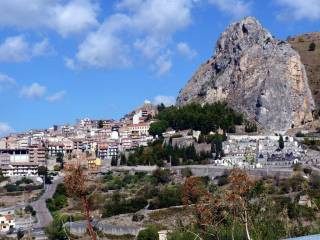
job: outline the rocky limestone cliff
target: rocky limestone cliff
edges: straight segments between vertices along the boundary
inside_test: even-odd
[[[252,17],[248,17],[229,26],[227,30],[223,32],[217,43],[216,51],[213,57],[203,64],[180,92],[177,101],[177,105],[180,106],[191,102],[210,103],[218,101],[226,101],[230,106],[239,111],[244,113],[248,118],[256,121],[263,127],[266,132],[281,131],[286,131],[293,127],[299,127],[306,122],[312,121],[312,112],[314,108],[314,102],[309,88],[305,69],[300,60],[300,56],[287,42],[274,39],[270,32],[264,29],[258,21]]]

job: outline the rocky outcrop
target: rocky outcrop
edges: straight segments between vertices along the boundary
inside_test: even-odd
[[[218,101],[226,101],[230,106],[239,111],[244,113],[247,117],[256,121],[267,131],[285,131],[293,127],[298,127],[302,125],[306,122],[312,121],[312,112],[314,108],[314,102],[309,88],[305,69],[300,60],[300,56],[287,42],[278,40],[273,37],[270,32],[264,29],[258,21],[252,17],[248,17],[229,26],[227,30],[223,32],[217,43],[215,55],[199,68],[199,69],[180,92],[177,101],[177,105],[184,105],[191,102],[210,103]]]

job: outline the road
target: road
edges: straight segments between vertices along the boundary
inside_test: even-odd
[[[52,216],[46,205],[46,200],[52,198],[54,194],[58,184],[62,182],[63,181],[63,177],[58,177],[51,183],[53,184],[46,185],[46,188],[44,193],[39,199],[35,201],[30,204],[36,211],[36,213],[37,223],[32,227],[35,228],[44,228],[49,225],[49,224],[52,220]]]

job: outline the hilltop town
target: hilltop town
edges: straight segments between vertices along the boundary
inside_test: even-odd
[[[215,55],[203,64],[178,95],[176,105],[166,106],[162,103],[157,106],[146,100],[143,104],[118,120],[108,119],[78,119],[75,124],[57,125],[48,128],[9,134],[0,138],[0,233],[4,238],[33,239],[123,239],[154,240],[199,239],[265,239],[277,239],[319,232],[320,200],[320,131],[318,102],[313,99],[315,92],[310,90],[306,70],[298,54],[288,42],[277,40],[253,17],[248,17],[229,26],[219,39]],[[296,38],[289,38],[294,43]]]

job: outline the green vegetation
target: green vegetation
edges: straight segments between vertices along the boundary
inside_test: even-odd
[[[257,128],[256,124],[248,121],[245,121],[245,132],[249,133],[256,132],[257,132]]]
[[[156,136],[157,136],[161,137],[162,133],[166,131],[166,130],[169,126],[168,122],[164,120],[162,120],[155,122],[150,125],[149,134],[155,137]]]
[[[282,135],[280,135],[279,138],[278,142],[279,144],[279,149],[283,149],[284,147],[284,140]]]
[[[108,217],[125,213],[133,213],[145,208],[148,204],[150,209],[157,209],[180,205],[182,205],[182,188],[181,184],[171,184],[172,181],[169,170],[158,169],[151,175],[140,174],[132,175],[126,174],[122,176],[112,176],[112,174],[107,174],[104,178],[107,182],[107,188],[110,188],[110,184],[114,186],[114,183],[117,187],[117,191],[112,194],[111,198],[104,202],[103,207],[103,216]],[[121,190],[131,190],[139,185],[139,187],[136,192],[128,197],[127,195],[121,192]]]
[[[104,124],[103,121],[104,120],[99,120],[98,123],[98,128],[101,129],[102,129]]]
[[[316,150],[320,150],[320,140],[316,140],[316,139],[305,137],[303,143],[304,144],[308,146],[312,149]]]
[[[137,237],[137,240],[158,240],[159,238],[158,230],[155,226],[151,226],[145,229],[140,231]]]
[[[23,177],[14,184],[10,183],[5,185],[4,188],[7,192],[20,192],[25,191],[30,192],[34,190],[37,190],[42,188],[42,185],[35,185],[33,181],[34,180],[28,179],[30,178]]]
[[[66,228],[63,227],[63,224],[70,220],[69,219],[68,216],[64,215],[61,216],[57,214],[57,215],[54,216],[53,220],[45,229],[45,233],[49,240],[65,240],[69,239],[69,235]]]
[[[174,147],[170,145],[164,144],[163,145],[162,140],[159,140],[154,142],[150,146],[146,147],[141,147],[136,149],[134,153],[129,154],[128,159],[123,155],[121,158],[121,163],[126,164],[130,166],[139,165],[153,165],[164,166],[165,161],[170,162],[174,166],[180,165],[199,164],[208,163],[207,159],[211,157],[211,153],[207,153],[203,152],[197,155],[194,145],[182,148]]]
[[[320,176],[312,172],[311,169],[300,169],[293,176],[287,179],[271,178],[266,178],[255,181],[251,180],[243,171],[237,170],[232,170],[231,173],[222,178],[226,180],[222,187],[215,187],[214,191],[207,191],[205,187],[201,186],[201,182],[195,177],[188,178],[183,187],[184,202],[188,204],[193,203],[195,207],[194,215],[197,219],[196,224],[192,224],[177,229],[170,233],[168,239],[174,240],[179,239],[194,239],[198,237],[205,240],[230,239],[240,240],[249,238],[255,240],[265,239],[266,240],[281,239],[289,237],[301,236],[320,232],[320,224],[317,218],[319,213],[320,199]],[[300,203],[302,197],[308,199],[309,203]],[[309,175],[309,179],[304,178],[302,172]],[[213,184],[210,182],[209,190]]]
[[[239,125],[243,124],[244,119],[242,114],[236,112],[228,107],[226,103],[217,102],[213,104],[206,104],[202,106],[199,104],[193,103],[179,108],[174,106],[166,108],[161,108],[156,118],[159,122],[151,124],[150,129],[151,129],[150,134],[160,136],[169,126],[175,130],[184,130],[188,129],[199,130],[204,134],[208,134],[209,132],[218,130],[220,128],[227,132],[235,132],[235,125]]]
[[[311,51],[315,51],[316,47],[316,45],[313,41],[311,44],[310,42],[309,49],[307,50]]]
[[[302,132],[297,132],[295,136],[298,137],[305,137],[305,134],[301,133]]]
[[[177,206],[182,205],[182,186],[180,185],[167,185],[163,187],[162,187],[155,197],[150,201],[150,205],[149,209],[158,209],[165,208],[173,206]]]
[[[151,174],[137,173],[132,175],[127,172],[108,172],[103,177],[91,182],[99,186],[100,191],[92,195],[89,200],[91,210],[108,217],[128,213],[135,213],[134,216],[121,216],[121,218],[137,221],[145,227],[145,224],[154,224],[162,228],[154,228],[152,232],[148,226],[146,231],[141,232],[140,239],[154,239],[152,233],[156,230],[177,227],[169,234],[168,239],[195,239],[197,235],[204,240],[233,239],[237,240],[248,239],[248,233],[252,240],[258,240],[263,239],[270,240],[316,233],[320,231],[320,223],[317,219],[319,215],[320,203],[320,176],[311,169],[296,165],[293,177],[283,179],[276,176],[250,179],[245,173],[237,169],[232,170],[213,180],[207,177],[196,177],[191,175],[190,169],[186,168],[183,178],[168,170],[160,168]],[[52,239],[65,236],[64,230],[60,227],[59,222],[55,222],[58,226],[56,231],[48,227]],[[149,213],[149,218],[144,218],[138,211],[146,207],[150,210],[159,210]],[[53,199],[56,201],[59,194],[63,194],[63,188],[59,187]],[[74,204],[75,211],[69,215],[79,213],[79,204]],[[53,214],[56,218],[60,214],[57,209]],[[55,207],[59,210],[63,204],[57,203]],[[306,203],[301,203],[301,199],[307,199]],[[241,172],[235,175],[233,171]]]
[[[60,168],[63,169],[64,167],[64,154],[62,152],[58,152],[56,158],[56,162],[59,163],[60,163]]]
[[[47,199],[46,203],[49,210],[49,211],[53,213],[67,206],[68,202],[68,200],[66,196],[66,190],[64,184],[60,183],[62,184],[58,184],[57,188],[53,196],[53,198],[49,199]]]
[[[103,215],[103,217],[108,217],[121,214],[128,213],[133,213],[145,207],[148,203],[143,197],[139,197],[128,199],[123,198],[118,192],[115,192],[112,196],[111,200],[106,201],[104,208]]]
[[[36,214],[36,211],[34,209],[31,205],[27,205],[25,208],[25,212],[28,213],[29,213],[33,216],[37,215]]]

